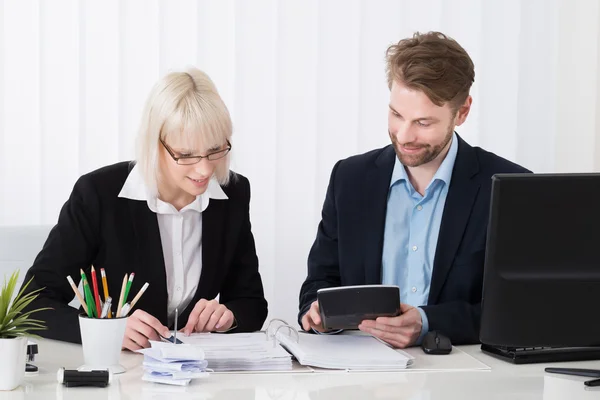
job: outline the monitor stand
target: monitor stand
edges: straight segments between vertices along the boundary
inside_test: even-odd
[[[554,362],[591,360],[596,360],[600,359],[600,347],[529,347],[523,348],[496,346],[482,344],[481,349],[484,353],[515,364],[541,363]]]

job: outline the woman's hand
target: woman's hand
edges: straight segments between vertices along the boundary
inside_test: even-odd
[[[185,335],[189,335],[193,332],[213,332],[211,331],[223,332],[231,329],[235,321],[233,313],[225,306],[219,303],[215,300],[200,299],[196,304],[191,312],[186,325],[183,329]]]
[[[127,349],[133,351],[150,347],[149,340],[160,341],[159,334],[166,338],[170,337],[170,333],[169,329],[161,324],[159,320],[146,312],[139,309],[128,317],[127,324],[122,346],[123,349]]]

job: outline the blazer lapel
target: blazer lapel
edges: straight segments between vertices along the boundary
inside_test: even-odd
[[[435,256],[428,304],[436,304],[442,288],[452,264],[459,246],[469,219],[474,202],[480,187],[479,183],[473,178],[479,172],[479,164],[472,148],[458,136],[459,145],[458,152],[442,218]]]
[[[366,236],[362,238],[365,247],[364,258],[365,280],[365,284],[381,284],[381,268],[385,221],[390,180],[396,156],[393,147],[390,145],[384,149],[371,167],[366,173],[365,189],[363,193],[364,199],[361,205],[363,214],[364,228],[362,231]]]
[[[215,287],[214,282],[216,274],[224,252],[222,248],[224,241],[223,236],[225,232],[224,225],[225,225],[227,201],[211,199],[209,205],[202,213],[202,268],[200,280],[198,288],[194,298],[196,302],[201,298],[213,298],[217,293],[212,294],[211,289]]]
[[[144,296],[140,299],[140,308],[143,308],[166,325],[167,319],[167,306],[168,298],[164,258],[157,218],[156,214],[151,211],[145,201],[129,200],[130,208],[134,230],[136,251],[138,255],[139,263],[139,270],[136,272],[140,277],[137,283],[143,284],[142,278],[149,283],[149,289],[152,294]]]

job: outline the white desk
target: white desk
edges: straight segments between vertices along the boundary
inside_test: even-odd
[[[390,373],[350,373],[344,372],[285,374],[211,374],[210,378],[195,380],[187,387],[179,387],[143,382],[141,366],[142,355],[123,352],[121,362],[128,370],[106,388],[66,388],[56,382],[56,371],[60,366],[73,370],[82,363],[81,346],[49,340],[38,340],[39,350],[35,363],[41,370],[36,374],[26,376],[24,384],[13,392],[0,392],[0,400],[63,399],[76,400],[174,399],[178,400],[221,399],[291,400],[340,399],[355,399],[452,400],[534,399],[553,400],[575,400],[600,399],[600,388],[584,388],[583,381],[590,378],[571,377],[544,373],[545,364],[513,365],[481,353],[478,346],[460,346],[461,349],[491,367],[491,370],[466,372],[430,372],[406,371]],[[600,368],[600,361],[561,363],[573,367]],[[419,357],[445,357],[441,356],[427,356],[415,348],[413,353]]]

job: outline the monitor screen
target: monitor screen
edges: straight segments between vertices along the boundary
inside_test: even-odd
[[[522,347],[567,347],[600,345],[600,174],[498,174],[493,177],[490,216],[486,249],[480,338],[482,343],[497,346]]]

